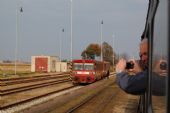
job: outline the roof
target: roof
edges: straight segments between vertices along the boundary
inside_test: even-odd
[[[97,60],[85,59],[78,59],[71,61],[74,63],[95,63],[96,61]]]

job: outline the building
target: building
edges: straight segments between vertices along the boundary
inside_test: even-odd
[[[67,72],[68,70],[68,63],[66,62],[56,62],[56,72]]]
[[[59,58],[55,56],[32,56],[31,59],[31,72],[56,72],[56,62],[60,61],[59,60]]]

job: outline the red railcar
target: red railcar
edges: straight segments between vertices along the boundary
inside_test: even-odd
[[[71,79],[72,77],[73,84],[84,83],[91,83],[101,79],[105,77],[108,77],[110,73],[109,74],[110,63],[108,62],[103,61],[89,60],[80,59],[78,60],[73,60],[72,63],[72,70]]]

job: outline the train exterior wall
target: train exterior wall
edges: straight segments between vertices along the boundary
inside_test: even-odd
[[[101,79],[105,77],[109,76],[110,63],[106,62],[102,61],[104,62],[93,60],[89,60],[80,59],[76,60],[73,60],[72,64],[73,66],[71,74],[71,76],[73,84],[82,83],[91,83]]]

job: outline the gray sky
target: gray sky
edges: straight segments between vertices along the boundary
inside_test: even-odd
[[[70,59],[70,0],[0,0],[0,40],[1,38],[0,47],[0,60],[14,60],[15,53],[16,25],[16,15],[17,1],[19,5],[18,10],[21,5],[23,8],[23,13],[19,13],[18,18],[19,19],[18,26],[19,33],[18,46],[18,59],[21,60],[30,61],[32,55],[42,55],[59,56],[59,33],[62,38],[62,59]],[[113,34],[114,36],[114,50],[118,53],[127,53],[131,56],[138,58],[138,46],[142,32],[143,32],[145,23],[148,4],[148,0],[73,0],[72,5],[73,3],[73,58],[81,58],[81,52],[91,43],[100,43],[100,25],[102,18],[104,22],[103,27],[103,40],[113,46]],[[65,33],[61,33],[61,28],[65,29]]]

